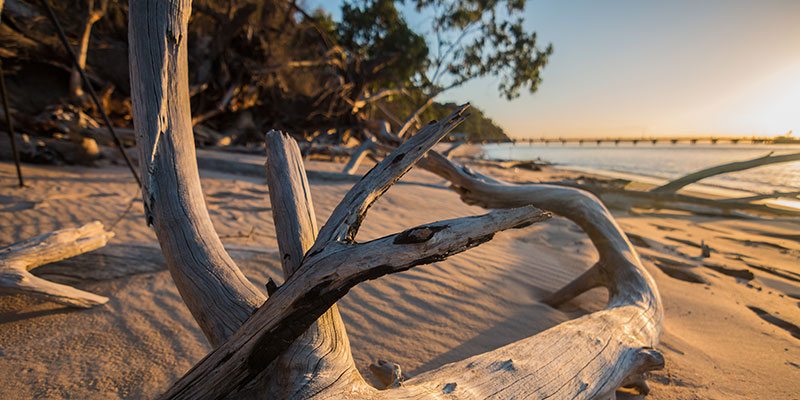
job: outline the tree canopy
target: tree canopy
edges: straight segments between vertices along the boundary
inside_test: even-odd
[[[523,89],[533,94],[541,81],[540,74],[553,50],[551,44],[543,48],[538,47],[536,32],[526,32],[524,21],[526,0],[349,0],[342,5],[342,18],[336,28],[341,44],[350,52],[373,62],[380,60],[391,60],[391,65],[385,69],[385,75],[394,77],[389,81],[399,86],[418,88],[432,96],[476,78],[492,75],[499,78],[498,91],[509,100],[518,97]],[[413,6],[430,29],[423,32],[416,32],[409,28],[397,6]],[[386,84],[386,79],[379,77],[380,84]],[[422,35],[427,35],[430,39],[427,43]]]

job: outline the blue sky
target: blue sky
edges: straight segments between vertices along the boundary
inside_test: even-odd
[[[710,134],[725,135],[777,135],[793,129],[800,136],[800,0],[679,0],[675,1],[633,0],[594,1],[590,0],[528,0],[525,15],[526,26],[537,33],[542,44],[552,43],[555,51],[543,73],[543,82],[538,92],[509,101],[500,97],[494,77],[476,80],[441,95],[438,100],[472,103],[484,110],[513,137],[568,136],[641,136]],[[310,10],[321,6],[338,18],[341,0],[305,0],[305,6]],[[407,8],[404,13],[411,27],[425,33],[426,18]]]

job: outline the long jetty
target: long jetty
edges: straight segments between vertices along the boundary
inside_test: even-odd
[[[551,137],[529,138],[520,138],[511,140],[515,143],[530,143],[528,144],[541,143],[548,144],[552,143],[561,144],[576,143],[581,145],[588,144],[613,144],[618,145],[622,143],[630,143],[634,145],[640,144],[652,144],[665,143],[676,144],[680,143],[695,144],[705,143],[716,144],[720,143],[739,144],[772,144],[776,142],[776,137],[729,137],[722,136],[718,137],[615,137],[596,138],[563,137],[555,138]]]

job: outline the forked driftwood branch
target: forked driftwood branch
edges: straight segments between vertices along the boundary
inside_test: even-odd
[[[445,158],[430,154],[422,165],[450,179],[467,201],[501,209],[484,215],[437,222],[364,243],[354,240],[369,207],[464,118],[464,106],[442,121],[431,123],[390,153],[349,190],[315,238],[315,216],[299,150],[288,136],[273,131],[267,135],[270,194],[286,282],[278,288],[271,283],[269,300],[248,281],[226,253],[210,221],[200,186],[192,136],[187,79],[186,46],[190,1],[131,0],[129,16],[132,96],[144,183],[143,192],[147,217],[157,234],[168,267],[183,298],[215,349],[169,389],[162,398],[387,398],[608,398],[621,386],[638,385],[644,391],[642,374],[663,364],[660,354],[651,348],[657,341],[663,315],[656,287],[629,242],[602,204],[586,193],[573,188],[507,185],[466,172]],[[588,232],[602,256],[595,267],[549,299],[555,305],[597,285],[607,286],[611,294],[609,307],[496,350],[447,365],[404,382],[392,380],[389,390],[377,390],[366,383],[353,365],[346,334],[334,303],[358,283],[436,261],[486,242],[496,232],[544,220],[550,215],[530,205],[548,208],[577,222]]]
[[[108,298],[64,285],[48,281],[33,275],[29,271],[41,266],[76,256],[105,246],[114,233],[105,231],[101,222],[94,221],[79,228],[58,230],[7,246],[0,249],[0,293],[23,293],[72,307],[89,308],[106,303]]]
[[[741,171],[761,166],[778,163],[782,163],[800,160],[800,153],[787,154],[781,155],[773,155],[770,153],[761,157],[749,160],[728,163],[701,170],[687,175],[669,182],[661,186],[651,189],[650,192],[663,194],[674,193],[686,186],[706,178],[722,174]]]

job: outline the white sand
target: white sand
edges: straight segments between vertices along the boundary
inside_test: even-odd
[[[24,167],[30,188],[15,189],[13,165],[0,162],[0,244],[4,245],[50,230],[77,226],[96,219],[110,227],[134,198],[131,210],[112,230],[117,234],[107,248],[46,269],[48,279],[64,281],[111,298],[109,304],[90,310],[72,310],[19,295],[0,297],[0,398],[150,398],[161,392],[208,351],[208,346],[158,259],[153,233],[144,224],[138,191],[124,168]],[[652,399],[792,399],[800,394],[800,284],[800,224],[790,221],[749,221],[703,218],[675,212],[617,213],[622,228],[634,236],[649,271],[655,276],[667,310],[661,349],[667,359],[667,367],[651,379]],[[601,306],[606,294],[596,289],[557,311],[538,302],[543,295],[558,288],[592,264],[595,253],[587,238],[571,222],[556,218],[541,225],[498,234],[493,241],[448,260],[361,284],[340,303],[358,366],[368,378],[368,364],[379,357],[399,363],[409,376],[500,346],[536,333]],[[232,253],[250,279],[260,285],[279,274],[268,193],[263,179],[203,171],[203,185],[213,222],[226,245],[240,249]],[[485,212],[463,204],[441,179],[422,171],[413,171],[371,209],[358,240],[368,240],[426,222]],[[311,180],[318,221],[322,223],[352,183]],[[491,170],[497,177],[530,181],[569,174],[553,170],[540,173]],[[749,282],[703,266],[703,262],[731,269],[748,269],[756,277]],[[692,283],[666,275],[655,263],[695,275],[709,284]],[[700,250],[680,241],[706,242],[716,250],[709,260],[696,260]],[[111,256],[115,249],[130,249],[133,244],[147,244],[129,257]],[[88,279],[71,279],[65,271],[77,268],[87,269]],[[314,162],[308,167],[317,170],[339,170],[341,165]],[[778,273],[756,269],[753,265],[776,268]]]

